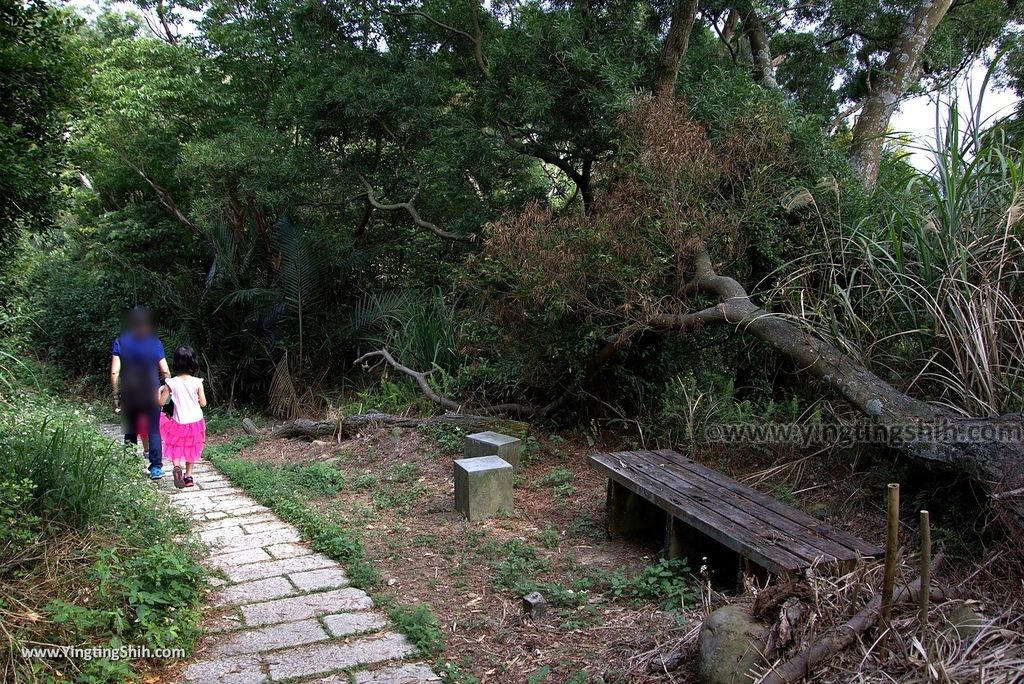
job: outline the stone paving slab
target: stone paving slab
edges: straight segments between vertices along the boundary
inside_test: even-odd
[[[248,534],[280,530],[283,529],[292,529],[292,526],[282,522],[278,518],[265,521],[242,522],[241,528]]]
[[[279,599],[239,606],[247,626],[258,626],[280,622],[299,620],[332,613],[373,609],[373,603],[369,596],[361,590],[352,587],[330,591]]]
[[[273,557],[262,548],[257,547],[240,551],[214,555],[209,557],[206,562],[211,566],[217,568],[222,568],[241,565],[263,561],[273,560]]]
[[[265,513],[270,512],[270,509],[265,506],[253,503],[252,505],[246,507],[225,511],[232,515],[240,517],[260,513]]]
[[[396,667],[386,668],[375,671],[360,671],[355,673],[354,680],[355,684],[418,684],[441,681],[439,677],[427,666],[417,663],[412,663]]]
[[[303,543],[297,543],[285,542],[264,547],[266,551],[276,559],[292,558],[293,557],[307,555],[313,553],[311,548]]]
[[[344,613],[323,616],[322,620],[331,636],[340,638],[360,633],[376,631],[382,629],[386,626],[386,620],[382,615],[372,612],[362,612],[360,613]]]
[[[284,542],[299,542],[301,538],[296,528],[289,526],[281,529],[253,534],[245,534],[240,527],[230,528],[223,528],[228,530],[237,531],[231,536],[221,535],[215,538],[216,553],[224,553],[257,547],[261,547]],[[208,532],[201,533],[201,537]],[[219,530],[210,530],[214,532]]]
[[[386,633],[378,637],[368,637],[340,643],[332,642],[294,649],[264,656],[271,678],[275,680],[322,674],[385,661],[403,658],[415,653],[415,648],[404,636],[394,633]]]
[[[216,529],[231,526],[238,526],[250,522],[264,522],[278,519],[272,513],[264,512],[243,516],[234,516],[218,511],[206,514],[207,519],[201,522],[196,525],[197,529],[204,531]]]
[[[236,522],[232,525],[227,525],[207,530],[200,531],[198,535],[201,541],[208,544],[223,539],[230,539],[240,537],[246,534]],[[263,545],[256,545],[257,547]]]
[[[256,655],[242,655],[195,662],[187,668],[184,674],[185,681],[191,684],[261,684],[268,681],[268,677],[263,673],[262,663]]]
[[[308,555],[240,566],[233,566],[224,568],[224,573],[231,582],[240,582],[304,571],[336,566],[335,562],[323,555],[314,553]]]
[[[208,652],[213,655],[221,656],[258,653],[329,640],[330,636],[316,619],[309,619],[238,632],[216,639],[213,645]]]
[[[213,605],[238,605],[281,598],[293,595],[297,593],[296,587],[284,577],[271,577],[265,579],[231,585],[221,589],[214,594],[212,601]]]
[[[348,582],[347,575],[338,567],[327,567],[321,569],[287,574],[289,579],[302,591],[313,591],[347,586]]]

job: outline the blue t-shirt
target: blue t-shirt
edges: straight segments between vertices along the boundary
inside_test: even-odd
[[[122,366],[134,366],[146,369],[151,378],[153,388],[159,388],[161,383],[158,367],[159,362],[165,358],[164,348],[159,338],[154,335],[138,338],[127,332],[114,340],[112,347],[112,355],[120,357]]]

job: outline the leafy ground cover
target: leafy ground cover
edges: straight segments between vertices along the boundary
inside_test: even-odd
[[[426,654],[446,681],[467,684],[496,677],[501,681],[630,681],[629,662],[619,657],[625,645],[658,633],[664,638],[687,631],[704,612],[699,582],[681,562],[657,561],[657,548],[605,540],[603,529],[603,481],[581,464],[579,444],[569,444],[559,438],[529,441],[522,474],[517,476],[515,512],[480,524],[469,524],[452,510],[450,459],[461,447],[463,433],[433,428],[429,430],[377,430],[340,443],[235,439],[215,448],[210,460],[232,479],[308,533],[321,550],[343,561],[407,636]],[[524,618],[519,604],[523,594],[540,590],[550,606],[547,618],[534,622]],[[312,478],[333,483],[331,487],[301,485]]]
[[[85,682],[124,681],[167,669],[191,652],[200,634],[201,603],[206,574],[198,562],[200,547],[181,540],[189,522],[169,509],[143,475],[143,462],[136,453],[125,449],[97,431],[98,410],[67,404],[39,383],[8,375],[0,396],[0,681],[44,682],[64,679]],[[22,649],[70,646],[82,650],[66,657],[37,657]],[[150,658],[122,657],[131,648],[149,649]],[[113,649],[109,654],[90,649]]]

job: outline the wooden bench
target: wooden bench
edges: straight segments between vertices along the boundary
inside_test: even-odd
[[[845,572],[860,560],[880,557],[885,551],[735,481],[673,450],[598,453],[589,456],[590,463],[609,478],[607,508],[608,533],[612,537],[653,533],[664,534],[666,557],[687,559],[694,571],[706,564],[719,586],[735,586],[738,571],[765,579],[768,573],[784,577],[796,576],[812,566],[824,566],[835,572]]]

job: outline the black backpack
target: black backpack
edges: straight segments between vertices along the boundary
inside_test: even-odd
[[[155,368],[139,359],[122,359],[122,364],[120,372],[120,391],[121,405],[125,410],[134,411],[149,410],[157,405],[156,389],[153,384]]]

